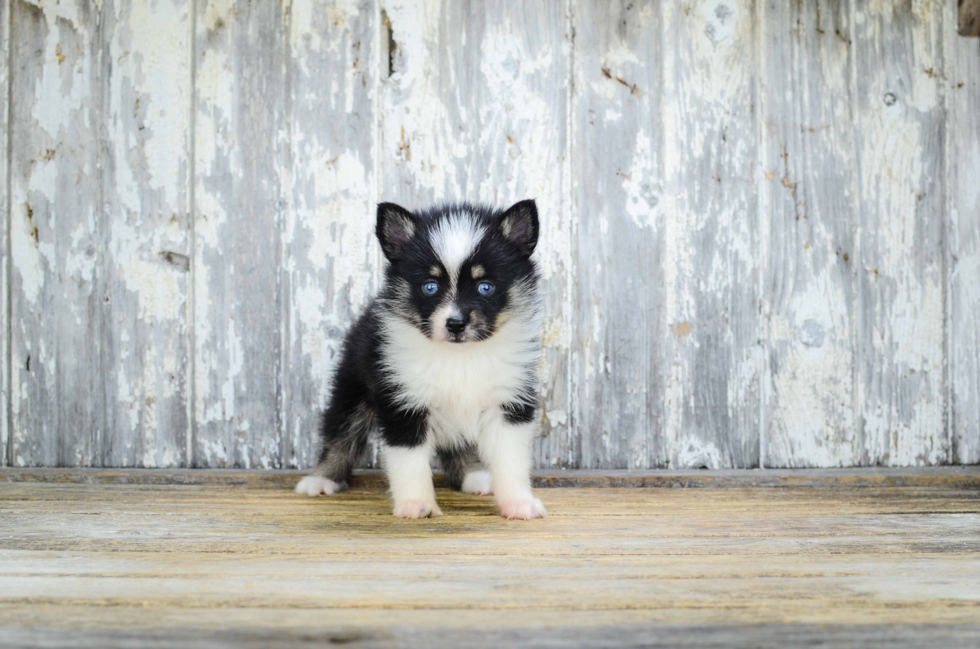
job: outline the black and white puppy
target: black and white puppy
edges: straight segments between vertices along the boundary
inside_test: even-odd
[[[419,518],[442,515],[435,499],[430,460],[436,453],[453,487],[469,493],[493,494],[502,517],[526,520],[546,516],[544,505],[532,495],[530,476],[533,439],[537,431],[536,390],[541,341],[542,312],[535,264],[530,258],[538,240],[539,224],[535,202],[525,199],[505,211],[467,204],[447,205],[415,213],[388,202],[378,206],[376,234],[389,263],[382,290],[347,335],[333,383],[329,407],[322,414],[320,426],[321,448],[318,467],[298,484],[295,491],[313,496],[334,493],[347,487],[352,468],[366,448],[370,431],[380,428],[382,465],[388,477],[396,517]]]

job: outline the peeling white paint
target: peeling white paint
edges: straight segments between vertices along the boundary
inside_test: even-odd
[[[31,303],[37,302],[45,277],[43,257],[53,256],[54,252],[50,244],[45,244],[46,253],[42,251],[41,245],[34,241],[33,236],[32,226],[29,220],[25,218],[14,218],[12,227],[19,229],[19,236],[11,236],[11,252],[13,259],[13,263],[20,280],[20,289],[25,300]]]
[[[753,33],[749,2],[701,2],[690,12],[672,2],[664,6],[664,66],[663,114],[665,186],[665,258],[666,320],[688,335],[668,335],[665,360],[665,421],[668,454],[673,465],[689,457],[692,440],[716,439],[728,448],[709,459],[727,467],[732,463],[752,466],[757,460],[761,351],[756,338],[740,333],[760,327],[755,272],[759,252],[758,231],[752,217],[757,213],[755,187],[756,141],[750,101],[755,81]],[[705,343],[725,350],[708,362]]]
[[[384,198],[415,207],[441,200],[478,200],[498,204],[536,197],[544,224],[537,257],[548,301],[542,368],[543,419],[550,434],[537,447],[541,464],[727,466],[752,462],[755,442],[778,464],[832,466],[856,463],[929,464],[977,456],[976,328],[980,268],[975,209],[980,144],[951,133],[974,133],[978,56],[954,36],[952,8],[925,0],[900,7],[884,0],[813,17],[807,4],[786,8],[737,0],[642,4],[614,29],[602,2],[501,6],[475,20],[455,2],[401,0],[383,3],[397,46],[394,74],[388,79],[378,4],[305,0],[246,11],[233,0],[200,4],[193,36],[186,0],[134,1],[94,7],[100,27],[74,3],[38,3],[49,32],[18,78],[13,134],[10,233],[12,462],[97,462],[112,440],[112,462],[167,467],[183,462],[181,404],[194,393],[198,461],[204,465],[270,467],[311,462],[314,408],[324,400],[344,332],[377,288],[381,267],[373,233],[373,203]],[[96,391],[75,405],[60,390],[81,390],[94,357],[79,342],[86,331],[104,331],[101,350],[112,360],[108,413],[96,414],[79,440],[60,439],[47,405],[60,399],[90,414]],[[780,86],[764,65],[790,66],[793,80],[814,73],[819,83]],[[102,37],[111,73],[100,81],[89,57]],[[268,331],[255,331],[252,304],[278,309]],[[189,247],[189,182],[194,183],[194,251]],[[263,66],[281,53],[289,84]],[[259,32],[281,52],[248,50]],[[65,330],[46,334],[54,303]],[[262,267],[239,251],[255,249],[269,256]],[[766,20],[796,11],[803,17],[791,25]],[[196,106],[191,106],[190,61],[196,62]],[[946,403],[955,428],[943,436]],[[602,175],[615,157],[614,181]],[[192,292],[197,318],[188,323]]]
[[[947,270],[951,273],[948,286],[947,313],[948,331],[946,352],[949,371],[949,383],[947,387],[949,437],[952,463],[980,463],[980,203],[980,109],[980,63],[975,40],[956,35],[956,9],[952,3],[945,3],[943,39],[944,44],[945,78],[949,88],[944,94],[947,117],[946,132],[949,142],[945,161],[948,180],[945,190],[950,220],[946,233],[948,246]]]
[[[626,191],[626,211],[637,226],[656,228],[662,221],[662,212],[659,207],[662,198],[655,185],[656,154],[653,150],[651,137],[644,129],[636,134],[636,148],[634,152],[633,161],[628,174],[624,174],[623,187]]]
[[[927,2],[913,4],[904,16],[873,2],[854,37],[859,72],[870,92],[857,119],[857,156],[862,173],[859,194],[862,227],[857,231],[856,246],[860,249],[858,330],[863,334],[855,406],[863,424],[864,450],[869,461],[888,465],[937,463],[948,457],[946,438],[941,432],[944,424],[944,323],[942,263],[943,205],[937,170],[943,156],[934,135],[944,118],[938,107],[936,80],[945,74],[938,49],[941,22]],[[888,54],[892,49],[908,49],[912,50],[898,60]]]
[[[700,440],[694,437],[688,437],[679,445],[673,464],[673,468],[701,468],[716,469],[727,468],[728,462],[723,457],[721,452],[712,442]]]

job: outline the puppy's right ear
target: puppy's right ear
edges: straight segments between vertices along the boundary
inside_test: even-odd
[[[377,217],[376,234],[386,258],[390,261],[394,261],[398,259],[405,248],[415,236],[417,229],[416,219],[412,214],[397,204],[391,203],[380,203],[378,206]]]

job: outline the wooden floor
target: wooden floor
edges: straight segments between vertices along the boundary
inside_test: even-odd
[[[776,472],[729,472],[719,488],[551,488],[538,490],[551,515],[543,521],[515,522],[498,518],[489,499],[438,490],[444,517],[420,521],[394,520],[379,480],[369,475],[353,490],[332,498],[297,496],[289,490],[297,474],[43,471],[0,470],[0,646],[321,646],[340,643],[349,646],[785,646],[789,644],[840,646],[980,646],[980,469],[925,472],[811,472],[803,485]],[[565,472],[563,484],[576,484],[576,474]],[[580,474],[594,485],[595,474]]]

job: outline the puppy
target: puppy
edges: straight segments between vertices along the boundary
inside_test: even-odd
[[[543,504],[532,494],[530,476],[533,440],[538,428],[536,385],[541,342],[542,310],[535,264],[530,258],[538,240],[539,222],[534,200],[524,200],[503,211],[470,204],[446,205],[414,213],[390,202],[378,205],[376,234],[388,263],[382,290],[346,336],[329,403],[320,420],[321,449],[317,469],[299,482],[295,491],[312,496],[335,493],[348,487],[352,468],[365,451],[371,430],[380,429],[382,465],[388,478],[396,517],[419,518],[442,515],[434,493],[430,462],[436,453],[452,486],[464,492],[493,495],[502,517],[527,520],[547,515]]]

